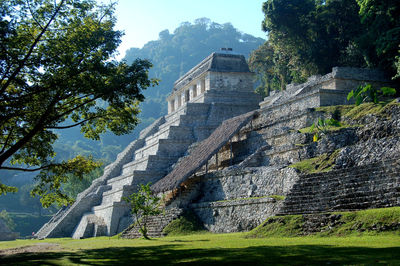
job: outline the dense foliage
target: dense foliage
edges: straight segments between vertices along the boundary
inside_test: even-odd
[[[71,175],[81,178],[100,165],[91,158],[79,155],[73,158],[60,161],[54,159],[55,154],[53,144],[58,138],[56,131],[76,127],[88,138],[98,140],[101,134],[109,130],[119,135],[130,132],[137,123],[138,103],[144,99],[142,91],[154,83],[148,77],[148,70],[151,66],[150,61],[137,59],[130,64],[113,61],[113,55],[120,41],[121,32],[114,30],[113,6],[96,6],[95,2],[90,0],[62,0],[58,1],[42,0],[29,1],[7,0],[0,2],[0,36],[1,40],[0,75],[0,169],[30,171],[40,171],[37,177],[38,183],[32,193],[42,196],[42,202],[46,207],[56,200],[59,204],[68,204],[71,200],[61,189],[62,184],[66,182]],[[15,188],[0,184],[0,194],[15,191]]]
[[[262,7],[265,17],[262,29],[268,33],[269,40],[251,54],[250,65],[252,69],[260,74],[262,86],[258,89],[268,95],[271,90],[279,90],[284,89],[286,84],[292,82],[304,82],[307,77],[314,74],[328,74],[334,66],[373,67],[378,67],[386,71],[391,78],[399,71],[398,63],[400,59],[395,57],[399,55],[400,33],[400,5],[398,1],[392,0],[387,1],[371,0],[329,0],[325,1],[303,0],[267,0]]]

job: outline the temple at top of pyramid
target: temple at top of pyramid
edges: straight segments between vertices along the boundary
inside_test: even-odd
[[[211,90],[238,92],[253,94],[253,77],[254,73],[250,72],[249,68],[243,55],[235,54],[229,51],[214,52],[176,81],[172,93],[167,97],[168,105],[168,113],[171,113],[177,110],[188,102],[194,102],[201,103],[218,101],[218,99],[211,97],[205,97],[205,92]],[[225,101],[229,101],[229,99],[225,99]],[[233,97],[231,100],[235,100]]]

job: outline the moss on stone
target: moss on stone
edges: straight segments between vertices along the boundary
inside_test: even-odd
[[[351,128],[355,126],[344,123],[341,123],[341,125],[339,126],[328,126],[324,129],[327,131],[331,132],[338,131],[345,128]],[[301,134],[312,133],[317,133],[318,131],[318,129],[316,128],[313,129],[313,131],[311,131],[311,125],[310,127],[306,127],[298,130],[298,132],[303,133]]]
[[[166,235],[171,236],[183,235],[187,235],[195,233],[204,232],[206,231],[204,227],[197,216],[191,211],[184,211],[184,213],[178,218],[174,220],[165,227],[163,231]]]
[[[282,195],[271,195],[267,197],[273,198],[278,201],[284,200],[286,197]]]
[[[386,116],[386,111],[391,108],[395,106],[400,106],[400,103],[395,100],[388,100],[386,101],[382,101],[377,104],[370,102],[364,103],[357,106],[353,105],[348,105],[328,106],[316,108],[316,112],[317,111],[329,114],[334,118],[338,120],[342,120],[347,119],[357,120],[371,114],[381,116]]]
[[[269,218],[262,224],[249,232],[246,236],[247,238],[256,237],[271,237],[269,236],[277,237],[298,236],[302,234],[302,230],[303,220],[301,215],[291,215],[287,216],[278,216]]]
[[[305,216],[299,215],[278,216],[269,218],[262,224],[248,233],[246,236],[247,238],[256,237],[292,237],[306,235],[311,235],[323,237],[328,236],[349,236],[354,235],[358,236],[367,235],[390,234],[400,235],[400,207],[392,207],[390,208],[385,208],[364,210],[352,212],[337,212],[321,214],[319,215],[330,215],[335,216],[338,218],[336,222],[332,224],[322,226],[320,223],[316,224],[316,230],[311,232],[307,226],[305,226]]]
[[[289,165],[289,167],[294,168],[300,171],[300,172],[308,174],[313,173],[327,172],[330,171],[335,164],[335,161],[340,151],[341,150],[337,150],[331,153],[325,153],[317,157],[312,158],[308,159]]]

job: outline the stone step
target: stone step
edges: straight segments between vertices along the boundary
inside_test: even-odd
[[[159,131],[155,134],[150,136],[145,139],[145,145],[149,145],[153,144],[159,140],[160,139],[185,139],[190,140],[190,139],[194,140],[193,136],[192,138],[193,132],[192,128],[183,126],[168,126],[170,127],[166,127]]]
[[[176,126],[189,127],[193,128],[193,126],[207,125],[208,113],[200,113],[196,115],[182,114],[175,114],[167,119],[166,123],[160,125],[159,130],[162,131],[172,126]]]
[[[167,156],[153,155],[149,155],[145,157],[134,161],[124,165],[122,171],[122,175],[126,175],[132,173],[137,170],[141,170],[142,171],[146,170],[161,171],[165,171],[174,163],[179,159],[179,156],[173,156],[169,157]]]
[[[394,187],[398,186],[394,183],[391,183],[386,177],[382,176],[371,180],[371,179],[364,180],[350,181],[344,182],[346,181],[335,180],[329,181],[329,184],[325,184],[321,188],[321,179],[319,183],[316,181],[312,183],[307,182],[300,185],[293,186],[291,193],[291,196],[302,195],[306,192],[320,191],[326,193],[334,193],[338,191],[346,191],[349,189],[353,189],[355,188],[359,190],[365,187],[372,187],[370,186],[386,188],[387,187]],[[385,183],[381,181],[387,181],[390,183]]]
[[[207,103],[189,103],[191,102],[187,103],[174,112],[169,114],[165,116],[166,120],[167,123],[177,119],[177,117],[188,114],[188,113],[207,114],[211,105]]]
[[[390,192],[386,192],[381,193],[377,192],[377,193],[366,194],[362,195],[358,194],[357,196],[345,195],[339,196],[335,199],[336,198],[326,198],[312,199],[302,200],[297,198],[293,199],[288,199],[285,203],[283,210],[295,210],[297,211],[314,208],[325,209],[320,206],[331,206],[330,208],[334,208],[333,206],[341,206],[342,209],[345,209],[345,206],[349,206],[355,203],[367,202],[371,205],[386,205],[389,201],[391,205],[397,205],[397,198],[399,197],[400,193]]]
[[[186,151],[188,146],[193,143],[193,139],[181,139],[183,140],[175,139],[160,139],[157,141],[150,145],[147,145],[135,151],[134,160],[138,160],[150,155],[173,156],[180,156]]]
[[[278,112],[269,112],[263,113],[257,118],[253,120],[252,124],[244,128],[244,130],[249,130],[251,129],[260,134],[266,137],[272,137],[275,135],[280,135],[292,130],[298,131],[296,130],[309,126],[317,120],[321,115],[316,112],[313,112],[309,110],[305,110],[300,112],[296,113],[283,114]]]
[[[95,214],[91,213],[87,213],[82,216],[82,217],[80,222],[74,231],[72,237],[74,239],[79,239],[92,237],[105,236],[107,235],[107,227],[102,218],[96,216]]]
[[[119,176],[111,179],[107,181],[107,184],[113,186],[113,189],[124,185],[131,185],[133,180],[139,182],[154,179],[158,179],[164,176],[167,173],[164,171],[154,170],[136,170],[131,173],[133,174],[121,175]]]
[[[126,185],[116,189],[104,192],[103,195],[101,205],[109,205],[113,203],[114,202],[121,202],[123,199],[123,197],[126,197],[133,193],[133,192],[135,189],[134,187],[129,185]]]

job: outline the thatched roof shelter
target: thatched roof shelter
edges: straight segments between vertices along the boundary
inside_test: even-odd
[[[203,166],[235,135],[239,130],[250,122],[257,113],[257,111],[254,111],[226,120],[206,139],[199,143],[188,156],[182,159],[169,174],[154,184],[151,188],[156,193],[168,191],[178,188],[181,184],[193,175]]]

